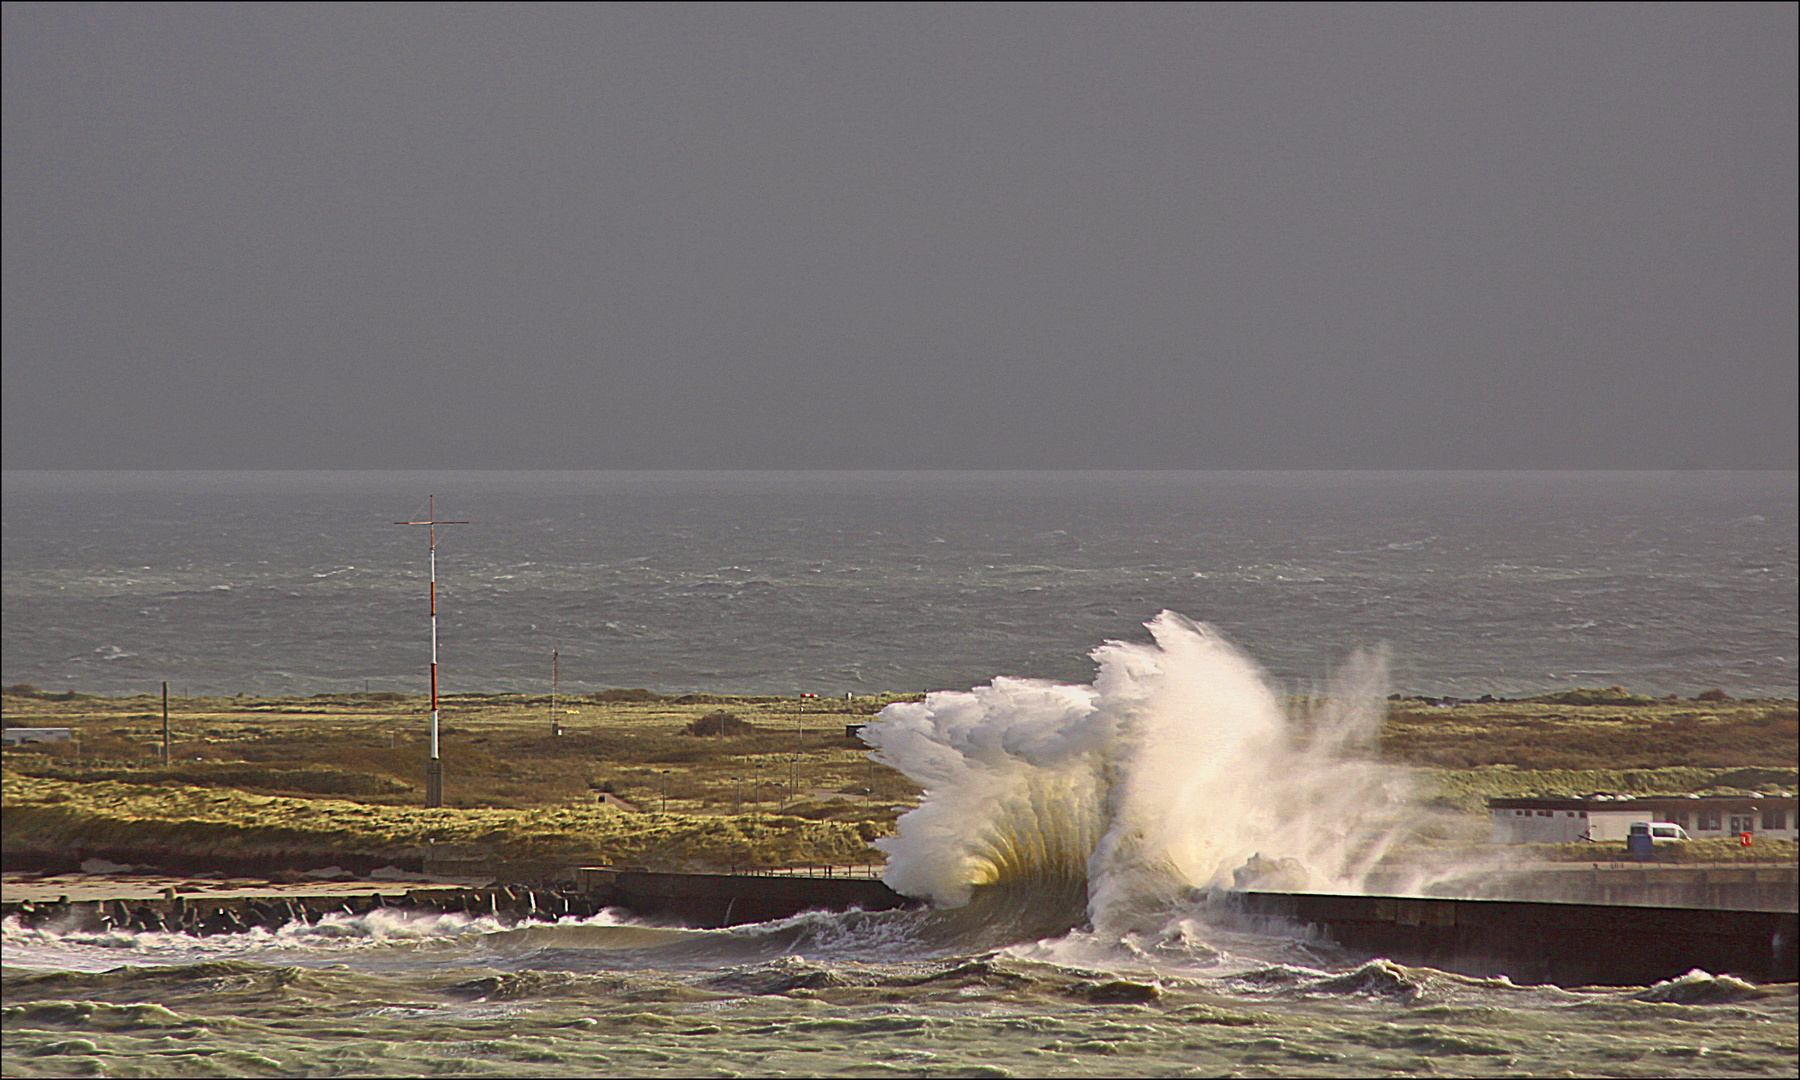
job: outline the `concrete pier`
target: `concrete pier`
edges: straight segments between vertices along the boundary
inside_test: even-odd
[[[576,890],[608,906],[622,907],[640,916],[671,920],[694,928],[717,928],[789,917],[808,910],[842,911],[853,907],[872,912],[920,904],[897,893],[874,877],[658,873],[588,866],[577,871]]]
[[[1354,952],[1476,976],[1504,975],[1519,984],[1640,985],[1679,977],[1694,968],[1758,982],[1796,981],[1797,916],[1791,911],[1253,891],[1219,893],[1223,916],[1285,932],[1299,926]],[[172,887],[154,895],[110,894],[5,900],[0,911],[29,925],[107,927],[213,934],[320,919],[334,913],[364,914],[377,908],[463,913],[511,922],[591,916],[606,907],[621,907],[637,916],[699,928],[716,928],[785,918],[810,910],[887,910],[918,905],[873,877],[673,873],[606,867],[576,869],[573,883],[551,891],[515,885],[394,887],[372,882],[316,888],[233,889],[231,894],[181,892]]]
[[[1794,912],[1800,895],[1800,869],[1791,864],[1743,863],[1691,864],[1655,864],[1614,862],[1564,863],[1543,862],[1486,872],[1467,881],[1443,881],[1425,890],[1428,895],[1462,899],[1487,899],[1662,907],[1699,907]],[[1404,892],[1408,874],[1376,872],[1364,883],[1371,892]]]
[[[1696,968],[1758,982],[1796,981],[1796,915],[1792,912],[1303,893],[1244,892],[1228,894],[1232,905],[1243,914],[1311,927],[1320,935],[1348,949],[1473,976],[1506,976],[1516,983],[1550,983],[1558,985],[1641,985],[1679,977]]]
[[[152,895],[111,895],[88,899],[72,898],[9,900],[0,904],[0,917],[16,917],[24,925],[176,932],[205,936],[262,927],[271,931],[296,920],[314,924],[333,914],[364,915],[378,909],[491,916],[507,923],[593,916],[604,906],[583,895],[513,886],[457,887],[434,886],[399,890],[372,888],[312,892],[292,889],[245,889],[226,894],[184,892],[172,888]]]

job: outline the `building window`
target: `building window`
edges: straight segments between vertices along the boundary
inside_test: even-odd
[[[1762,814],[1764,830],[1783,830],[1787,828],[1786,812],[1782,809],[1765,809]]]
[[[1748,814],[1741,816],[1733,815],[1730,819],[1730,826],[1729,831],[1734,834],[1753,832],[1753,815]]]
[[[1688,827],[1690,818],[1689,812],[1683,810],[1669,812],[1668,819],[1669,821],[1684,828]]]
[[[1705,831],[1718,831],[1721,827],[1721,812],[1713,810],[1703,810],[1698,812],[1698,829]]]

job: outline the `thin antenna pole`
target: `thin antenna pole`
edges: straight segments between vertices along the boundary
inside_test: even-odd
[[[435,524],[467,524],[469,521],[442,521],[435,518],[435,496],[428,496],[428,519],[423,521],[396,522],[395,525],[424,525],[428,527],[429,567],[429,599],[431,634],[430,679],[430,755],[427,767],[426,807],[431,808],[442,807],[442,769],[439,742],[438,649],[438,634],[436,605],[435,544]]]

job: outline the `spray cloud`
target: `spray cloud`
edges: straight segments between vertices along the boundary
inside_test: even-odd
[[[932,693],[924,702],[892,704],[862,730],[877,759],[907,774],[926,789],[921,805],[900,818],[898,834],[876,843],[890,858],[884,880],[894,889],[948,906],[963,905],[980,885],[1086,882],[1090,918],[1097,929],[1119,928],[1185,888],[1242,885],[1247,869],[1280,867],[1282,887],[1353,890],[1406,827],[1409,784],[1403,771],[1368,760],[1384,709],[1387,664],[1379,653],[1357,653],[1336,673],[1322,695],[1285,707],[1256,664],[1208,627],[1166,610],[1148,623],[1152,644],[1110,641],[1093,651],[1099,670],[1091,687],[1003,677],[970,691]]]

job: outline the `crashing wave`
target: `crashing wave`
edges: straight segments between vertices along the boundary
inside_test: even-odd
[[[1286,707],[1257,665],[1214,630],[1167,610],[1148,623],[1152,643],[1108,642],[1092,652],[1100,670],[1090,687],[1002,677],[970,691],[933,693],[921,702],[892,704],[862,731],[876,759],[907,774],[927,791],[920,806],[899,818],[897,835],[876,842],[890,859],[884,879],[891,888],[945,906],[963,906],[981,886],[1034,883],[1084,886],[1089,918],[1097,928],[1122,933],[1150,928],[1191,888],[1233,887],[1244,868],[1281,867],[1284,881],[1350,892],[1404,831],[1410,786],[1404,772],[1372,762],[1359,753],[1373,746],[1384,708],[1387,665],[1380,654],[1356,653],[1318,697]]]

